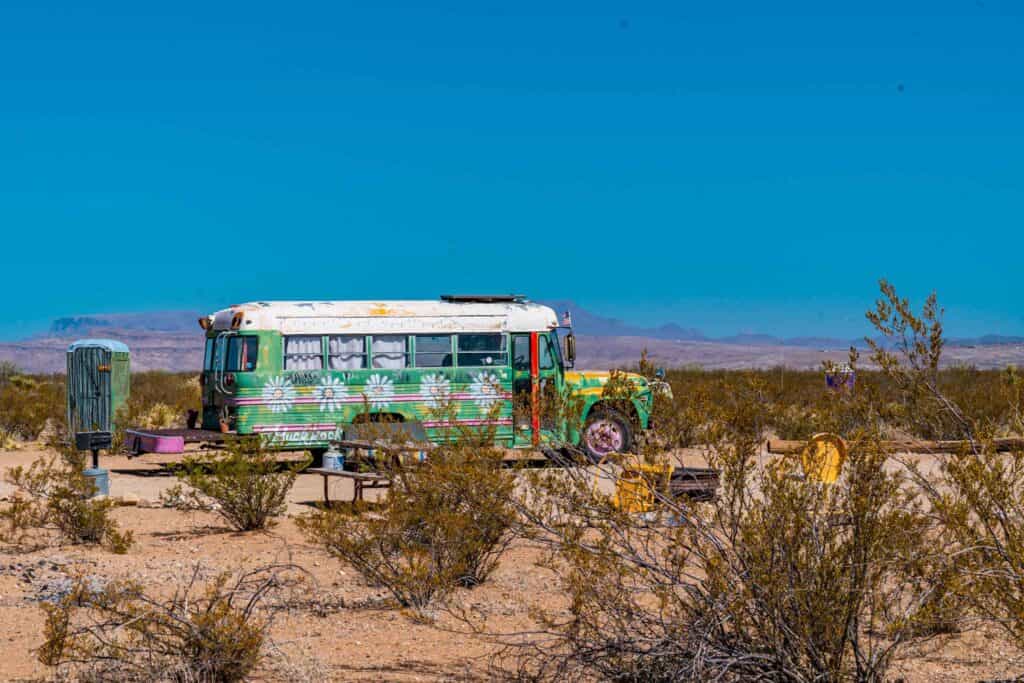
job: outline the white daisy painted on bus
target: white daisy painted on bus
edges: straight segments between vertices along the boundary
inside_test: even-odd
[[[450,380],[440,373],[424,375],[421,380],[421,394],[426,397],[425,401],[429,407],[441,407],[447,400],[450,394]]]
[[[473,379],[469,387],[469,391],[472,396],[475,403],[484,408],[488,408],[500,400],[501,385],[498,376],[493,373],[486,371],[482,371],[473,376]]]
[[[313,394],[318,403],[321,412],[333,412],[342,408],[343,401],[342,400],[347,394],[347,386],[339,378],[333,377],[324,377],[318,386],[314,387]]]
[[[386,405],[390,400],[394,394],[394,385],[390,377],[377,374],[373,374],[367,381],[364,387],[362,393],[372,405],[379,406]]]
[[[295,398],[296,393],[290,379],[280,376],[276,376],[270,378],[264,386],[262,390],[262,397],[264,402],[269,408],[271,412],[276,413],[286,412],[290,409]]]

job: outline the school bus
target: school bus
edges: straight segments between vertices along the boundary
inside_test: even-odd
[[[490,428],[498,445],[517,449],[562,442],[580,446],[594,458],[631,449],[638,431],[648,428],[652,399],[651,387],[643,376],[628,374],[628,395],[611,401],[604,389],[611,373],[574,370],[575,341],[568,318],[563,326],[552,309],[518,296],[446,296],[434,301],[348,301],[258,302],[234,305],[199,320],[207,335],[202,382],[203,427],[243,435],[260,434],[269,446],[283,450],[310,450],[318,457],[332,440],[343,438],[345,427],[361,420],[419,422],[430,440],[444,439],[452,425]],[[575,426],[542,420],[539,397],[542,390],[574,401],[579,419]],[[442,404],[449,411],[443,419],[438,414]]]

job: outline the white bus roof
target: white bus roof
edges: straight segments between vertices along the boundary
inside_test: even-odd
[[[256,302],[234,305],[216,312],[209,319],[214,330],[231,330],[237,313],[243,313],[236,330],[275,330],[287,334],[393,334],[483,332],[520,332],[549,330],[558,326],[556,313],[550,307],[528,302],[457,302],[420,300],[416,301],[356,301]]]

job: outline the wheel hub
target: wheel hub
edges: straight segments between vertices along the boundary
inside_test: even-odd
[[[619,425],[609,419],[597,419],[588,426],[585,433],[585,437],[588,448],[593,452],[602,455],[621,450],[624,443],[624,436]]]

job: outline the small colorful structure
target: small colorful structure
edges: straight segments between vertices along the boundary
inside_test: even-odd
[[[856,380],[856,376],[855,372],[848,363],[831,364],[825,371],[826,386],[831,389],[838,391],[852,391],[855,385]]]
[[[67,419],[70,432],[113,432],[117,410],[128,401],[130,390],[130,349],[120,341],[105,339],[84,339],[73,342],[67,349]]]

